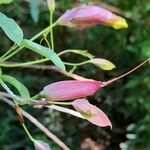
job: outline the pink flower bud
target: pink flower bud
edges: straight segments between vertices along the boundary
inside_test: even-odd
[[[88,100],[84,99],[80,99],[73,101],[73,103],[72,104],[76,111],[77,111],[86,119],[93,124],[94,124],[101,127],[110,126],[112,129],[112,125],[110,121],[104,112],[97,107],[89,103]]]
[[[83,81],[69,80],[67,81],[62,81],[50,84],[45,87],[43,91],[46,97],[47,98],[52,101],[57,101],[68,100],[72,100],[88,96],[93,95],[101,86],[101,82],[93,80],[94,81],[89,80],[88,82],[87,80]]]
[[[125,28],[129,27],[128,26],[125,19],[115,14],[114,14],[110,11],[101,7],[96,6],[92,6],[82,5],[84,6],[80,6],[67,11],[58,19],[58,22],[60,25],[72,27],[83,27],[92,26],[98,24],[100,24],[110,26],[116,29]]]

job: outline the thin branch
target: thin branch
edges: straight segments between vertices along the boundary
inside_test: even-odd
[[[70,150],[65,144],[52,133],[44,126],[35,118],[31,115],[22,109],[21,108],[22,115],[28,119],[30,121],[42,131],[51,139],[57,144],[64,150]],[[9,105],[14,108],[15,107],[14,103],[7,98],[3,96],[0,94],[0,99]]]
[[[88,82],[89,80],[92,81],[94,80],[92,79],[85,78],[76,74],[71,73],[60,69],[57,67],[53,65],[24,65],[26,66],[21,66],[21,68],[31,68],[35,69],[48,70],[52,70],[60,73],[68,77],[70,77],[76,80],[83,81],[87,80]],[[7,62],[5,63],[14,64],[14,62],[13,62]]]
[[[109,85],[113,83],[114,82],[115,82],[120,79],[130,74],[138,69],[146,63],[150,61],[150,56],[149,58],[144,61],[145,62],[140,63],[140,64],[129,71],[123,74],[118,77],[116,77],[110,80],[103,82],[102,81],[102,86],[100,87],[104,87]]]
[[[32,106],[33,104],[36,108],[36,105],[38,107],[39,106],[43,106],[48,108],[51,109],[61,112],[66,113],[79,118],[84,119],[85,119],[81,114],[71,109],[65,108],[60,106],[54,105],[50,105],[46,100],[38,101],[40,100],[36,101],[33,101]],[[11,98],[11,97],[8,93],[4,92],[1,92],[0,90],[0,95],[2,95],[4,97]]]

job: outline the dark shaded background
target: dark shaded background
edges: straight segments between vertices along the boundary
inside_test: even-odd
[[[24,109],[31,113],[33,115],[68,145],[72,150],[76,150],[80,149],[85,150],[85,146],[90,145],[92,146],[91,150],[117,150],[122,148],[124,150],[149,150],[150,148],[150,108],[150,77],[149,65],[145,65],[133,74],[120,80],[116,83],[97,92],[95,96],[89,98],[92,104],[96,105],[102,109],[109,117],[113,125],[113,129],[96,127],[88,122],[71,116],[47,109],[36,109],[29,106],[24,106]],[[115,30],[109,27],[99,26],[94,27],[81,31],[76,30],[63,27],[57,27],[55,30],[55,48],[57,52],[59,52],[64,49],[74,48],[77,49],[85,49],[90,50],[91,53],[97,57],[105,58],[113,62],[117,67],[115,70],[108,72],[100,70],[92,65],[86,65],[79,67],[76,71],[77,74],[98,80],[108,80],[125,72],[132,68],[150,56],[150,0],[102,0],[104,1],[96,0],[96,4],[106,3],[105,7],[108,7],[120,13],[126,18],[129,25],[129,29]],[[14,110],[2,102],[0,102],[0,150],[30,150],[35,149],[27,137],[17,120]],[[19,0],[17,0],[11,4],[0,6],[0,10],[8,16],[14,18],[24,31],[25,38],[29,38],[40,31],[49,24],[49,14],[45,3],[40,6],[40,14],[38,23],[35,23],[30,16],[29,3]],[[58,73],[51,71],[47,71],[28,69],[21,69],[17,68],[9,69],[3,68],[3,72],[12,75],[25,84],[33,95],[42,90],[43,86],[49,83],[62,80],[64,79],[69,79]],[[55,13],[55,17],[61,16],[65,10],[71,8],[80,3],[84,3],[89,2],[82,0],[81,2],[66,0],[56,0],[57,5],[57,9]],[[48,142],[53,150],[59,150],[58,146],[47,138],[39,129],[26,120],[27,126],[34,137],[38,139],[42,139]],[[28,50],[24,50],[12,59],[14,61],[23,61],[32,60],[39,57],[39,56],[29,52]],[[3,54],[12,44],[0,29],[0,54]],[[70,62],[79,62],[83,60],[83,58],[76,55],[68,54],[63,57],[63,60]]]

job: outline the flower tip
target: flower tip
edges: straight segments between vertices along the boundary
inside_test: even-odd
[[[109,71],[115,69],[116,67],[114,64],[109,61],[109,64],[103,67],[106,69],[103,69]]]
[[[121,18],[121,19],[116,21],[112,23],[112,27],[115,29],[117,29],[128,28],[128,25],[125,19]]]
[[[109,71],[117,67],[111,62],[105,59],[99,58],[93,58],[95,59],[91,59],[89,62],[101,68],[101,69]]]
[[[109,124],[108,125],[112,131],[112,124],[109,120]]]

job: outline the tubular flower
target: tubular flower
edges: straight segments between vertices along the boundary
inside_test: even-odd
[[[112,129],[112,125],[110,121],[104,112],[97,107],[89,103],[88,100],[84,99],[80,99],[73,101],[73,103],[72,104],[76,111],[77,111],[86,119],[93,124],[97,125],[98,126],[103,127],[110,126]]]
[[[94,81],[79,81],[73,80],[69,80],[67,81],[62,81],[50,84],[45,87],[44,86],[43,92],[45,96],[48,100],[54,101],[71,100],[72,100],[88,96],[93,95],[101,86],[101,82],[93,80]]]
[[[100,24],[110,26],[116,29],[126,28],[128,27],[127,23],[125,19],[115,14],[108,10],[101,7],[96,6],[92,6],[82,5],[84,6],[80,6],[67,11],[58,19],[58,22],[60,25],[72,27],[83,27],[92,26],[98,24]]]

